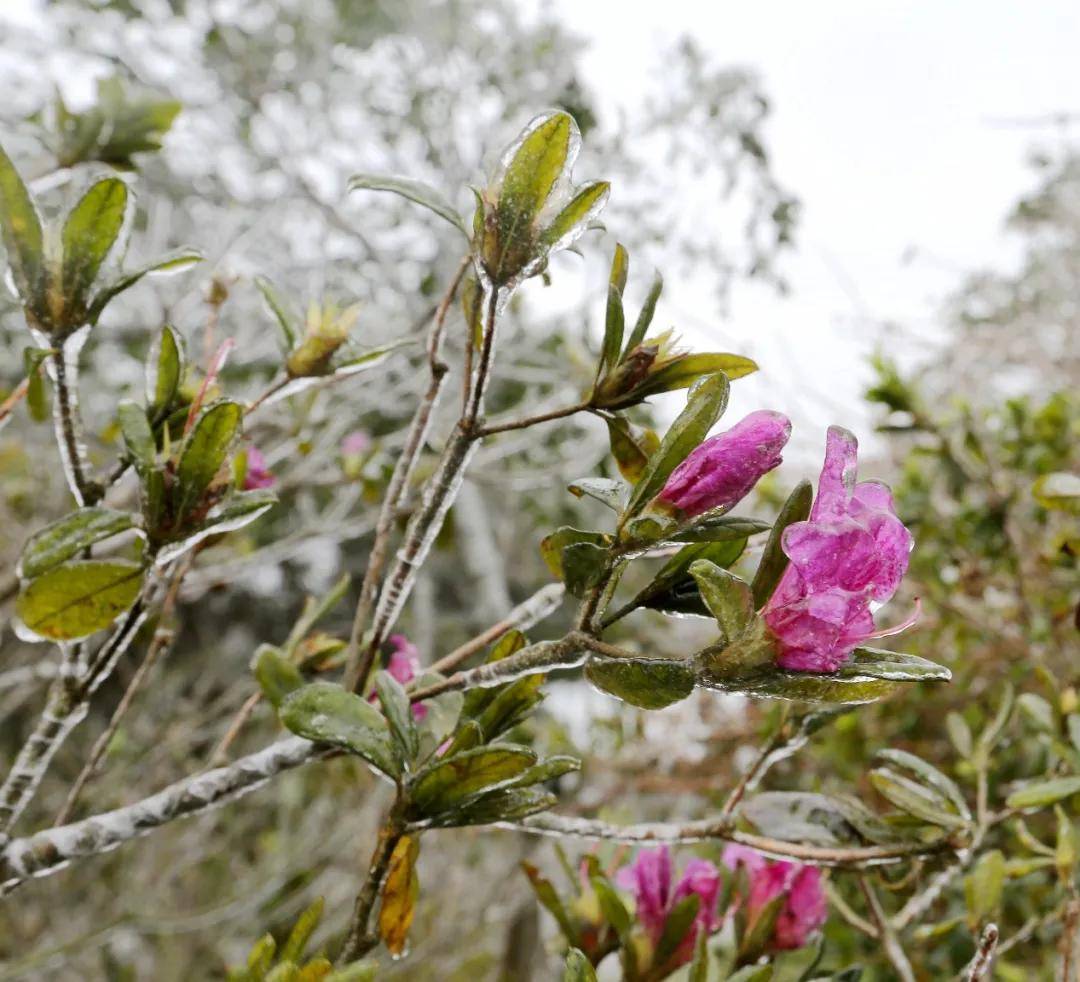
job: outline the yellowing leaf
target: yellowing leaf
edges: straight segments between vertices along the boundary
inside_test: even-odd
[[[414,917],[415,905],[419,890],[419,883],[415,868],[419,850],[419,839],[412,836],[403,836],[394,848],[382,893],[382,901],[379,917],[379,932],[391,955],[401,955],[405,948],[408,934]]]

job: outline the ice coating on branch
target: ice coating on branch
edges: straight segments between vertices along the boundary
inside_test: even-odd
[[[784,894],[786,899],[778,915],[769,944],[772,950],[788,950],[803,947],[813,933],[823,927],[827,914],[827,903],[821,880],[821,873],[816,867],[785,861],[770,861],[754,850],[738,844],[730,844],[724,849],[723,862],[734,872],[741,864],[749,877],[749,895],[745,898],[737,898],[738,903],[745,902],[749,929],[764,907],[777,896]]]
[[[251,447],[247,452],[247,465],[244,478],[244,490],[253,490],[271,488],[276,482],[276,476],[267,468],[265,456],[257,447]]]
[[[841,666],[856,647],[870,639],[908,627],[914,618],[890,632],[876,631],[870,603],[884,603],[894,595],[906,571],[913,542],[911,534],[896,515],[890,488],[873,480],[856,484],[857,442],[853,434],[839,427],[829,428],[825,459],[819,482],[818,493],[808,521],[791,524],[784,532],[782,546],[791,562],[763,610],[764,618],[778,645],[778,665],[794,671],[833,672]]]
[[[726,431],[704,441],[674,470],[656,499],[654,504],[674,511],[685,519],[719,508],[730,509],[749,493],[760,478],[782,462],[781,453],[791,434],[791,421],[781,413],[763,410],[750,414]]]
[[[699,896],[699,907],[692,926],[680,944],[670,964],[675,967],[691,960],[696,939],[701,930],[711,933],[719,929],[721,922],[716,910],[721,882],[720,873],[712,863],[702,859],[693,859],[687,865],[677,883],[673,883],[673,871],[669,847],[662,845],[656,849],[644,849],[639,852],[633,864],[623,868],[616,874],[616,884],[634,894],[637,918],[654,946],[659,942],[669,915],[678,902],[691,895]]]

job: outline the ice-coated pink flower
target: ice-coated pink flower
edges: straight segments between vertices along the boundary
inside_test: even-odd
[[[418,649],[404,635],[395,634],[390,636],[389,641],[393,648],[386,670],[399,683],[404,686],[411,682],[419,674],[420,664]],[[412,706],[413,717],[418,721],[424,719],[428,712],[428,708],[421,703],[417,703]]]
[[[896,514],[891,492],[886,485],[871,481],[856,483],[857,441],[853,434],[839,427],[829,428],[825,460],[819,481],[818,492],[808,521],[791,524],[785,531],[781,543],[790,563],[763,610],[764,619],[777,642],[779,666],[794,671],[831,672],[837,670],[862,642],[906,629],[915,620],[914,616],[892,630],[877,631],[870,604],[886,602],[894,595],[906,571],[913,539]]]
[[[692,895],[699,896],[699,906],[693,925],[669,962],[671,969],[690,961],[697,936],[702,930],[713,934],[722,924],[716,910],[721,883],[720,874],[714,864],[702,859],[693,859],[687,865],[679,881],[673,887],[673,871],[669,847],[663,845],[658,848],[641,850],[632,864],[621,869],[616,875],[616,884],[634,894],[637,919],[654,945],[659,941],[672,908],[681,900]]]
[[[763,410],[750,414],[726,431],[704,441],[674,470],[655,500],[656,505],[674,510],[683,518],[692,517],[717,508],[731,508],[747,495],[761,477],[781,463],[781,453],[791,434],[791,421],[781,413]]]
[[[356,430],[346,435],[342,440],[340,447],[340,451],[343,456],[358,456],[364,454],[371,447],[371,437],[366,431],[360,430]]]
[[[724,849],[723,861],[733,872],[742,864],[749,879],[749,896],[738,901],[746,903],[747,918],[751,924],[763,908],[778,895],[785,894],[786,900],[777,918],[769,944],[771,950],[787,950],[800,948],[806,944],[812,934],[822,927],[827,917],[827,903],[819,871],[816,867],[784,861],[770,861],[754,850],[738,844],[731,844]]]
[[[244,490],[266,489],[273,486],[278,478],[267,468],[265,457],[257,447],[252,447],[247,450],[246,467],[243,486]]]

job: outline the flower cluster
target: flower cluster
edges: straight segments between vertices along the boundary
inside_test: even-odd
[[[874,481],[856,483],[857,442],[853,434],[839,427],[830,427],[817,496],[808,521],[795,523],[785,530],[781,543],[790,563],[762,614],[778,646],[778,665],[793,671],[833,672],[842,665],[856,647],[870,639],[901,631],[915,621],[913,617],[893,630],[876,631],[870,604],[887,602],[896,591],[906,571],[913,542],[909,532],[897,516],[889,487]]]

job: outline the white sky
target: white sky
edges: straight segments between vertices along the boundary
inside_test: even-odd
[[[649,80],[641,65],[655,64],[657,51],[685,32],[722,63],[745,65],[758,72],[774,109],[766,133],[777,176],[804,202],[797,251],[786,264],[793,291],[787,300],[754,286],[738,287],[728,318],[715,317],[724,339],[745,338],[763,367],[758,387],[739,382],[733,408],[746,411],[763,398],[775,408],[799,411],[799,396],[812,396],[814,423],[844,422],[868,436],[858,394],[869,375],[862,360],[849,354],[873,349],[869,321],[894,320],[919,340],[905,346],[909,358],[938,333],[934,320],[937,302],[971,269],[1011,264],[1016,248],[1000,227],[1012,203],[1033,181],[1024,161],[1031,142],[1058,140],[1058,130],[1003,122],[1080,109],[1080,4],[1073,0],[908,0],[761,0],[757,2],[550,0],[567,24],[591,42],[584,68],[589,82],[612,104],[636,99]],[[820,426],[793,438],[791,451],[820,453]],[[695,325],[680,324],[699,345],[708,340],[710,319],[699,316]],[[716,309],[704,292],[698,310]]]

